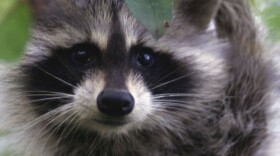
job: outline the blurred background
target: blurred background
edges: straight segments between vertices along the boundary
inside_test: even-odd
[[[16,61],[20,56],[25,46],[25,43],[28,38],[28,34],[29,28],[31,21],[31,15],[30,6],[27,0],[0,0],[0,58],[1,60],[10,61]]]
[[[31,13],[32,8],[30,4],[30,0],[0,0],[0,62],[16,62],[20,58],[25,47],[26,41],[28,40],[29,28],[31,24],[32,20]],[[272,41],[280,41],[280,0],[250,0],[250,3],[258,21],[264,25],[263,30],[268,31],[269,37]],[[171,11],[165,6],[171,4],[169,0],[152,0],[154,1],[146,0],[126,0],[130,8],[136,17],[140,20],[148,27],[147,25],[153,25],[151,27],[157,27],[158,23],[151,23],[157,20],[158,21],[163,21],[164,17],[161,16],[171,16]],[[4,156],[15,155],[6,149],[2,149],[0,144],[0,156]],[[142,15],[146,13],[146,12],[151,13],[148,11],[156,12],[159,19],[151,19],[150,14]],[[0,129],[0,137],[8,134],[8,132]],[[155,10],[152,6],[157,6],[159,11]],[[143,9],[151,9],[144,12]],[[142,21],[142,19],[145,20],[147,21]]]

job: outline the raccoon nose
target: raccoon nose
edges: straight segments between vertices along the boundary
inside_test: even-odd
[[[97,100],[97,106],[100,112],[110,116],[124,116],[132,112],[132,111],[134,107],[134,99],[131,94],[125,91],[115,90],[106,90],[102,92],[101,92],[98,97]]]

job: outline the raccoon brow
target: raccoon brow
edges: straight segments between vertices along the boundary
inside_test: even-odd
[[[89,42],[80,42],[82,43],[77,43],[72,45],[71,47],[67,48],[63,48],[61,49],[65,49],[69,51],[82,50],[82,49],[89,50],[93,52],[97,51],[95,52],[97,52],[101,51],[97,44]]]
[[[151,47],[147,46],[143,43],[137,43],[139,44],[132,45],[129,50],[129,52],[133,52],[137,51],[137,52],[141,51],[145,51],[146,50],[152,52],[153,53],[157,52]]]
[[[76,51],[83,50],[85,50],[91,53],[98,55],[100,55],[101,50],[98,46],[97,44],[89,42],[80,42],[82,43],[77,43],[70,45],[72,46],[64,47],[60,46],[52,47],[50,49],[51,55],[58,56],[63,55],[67,55],[71,54]]]

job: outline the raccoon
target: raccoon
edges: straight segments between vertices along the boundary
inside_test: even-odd
[[[21,149],[21,154],[29,156],[167,156],[244,156],[263,155],[267,142],[268,112],[271,101],[273,71],[271,63],[266,57],[254,23],[254,19],[246,2],[242,0],[179,0],[174,4],[173,19],[167,32],[158,40],[132,15],[123,0],[33,0],[35,16],[31,37],[22,61],[11,72],[5,87],[10,89],[6,93],[1,115],[5,125],[12,127],[11,143],[15,144],[17,149]],[[210,32],[206,30],[212,20],[215,24],[215,30]]]

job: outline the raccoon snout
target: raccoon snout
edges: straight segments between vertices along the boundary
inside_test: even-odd
[[[134,108],[134,99],[132,95],[129,92],[121,90],[104,90],[104,91],[100,93],[97,99],[97,106],[100,112],[110,116],[123,116],[127,115],[132,112],[132,111]]]

